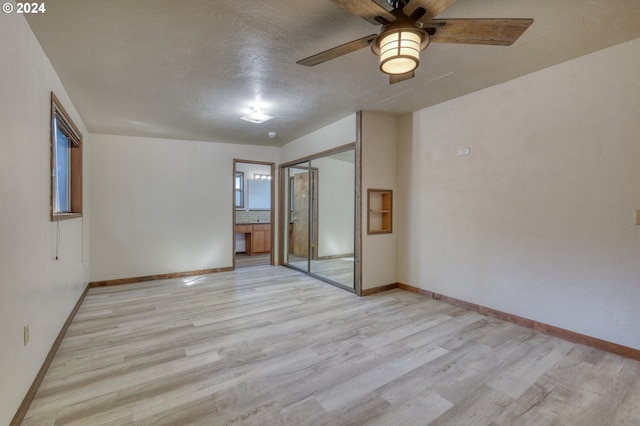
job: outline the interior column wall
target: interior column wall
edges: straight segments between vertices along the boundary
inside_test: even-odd
[[[392,211],[392,233],[376,234],[367,235],[367,189],[391,189],[395,195],[398,190],[397,182],[398,168],[398,117],[386,113],[367,111],[363,111],[361,128],[362,184],[362,290],[397,283],[397,263],[396,254],[398,242],[397,218],[401,207],[397,200],[393,200]]]

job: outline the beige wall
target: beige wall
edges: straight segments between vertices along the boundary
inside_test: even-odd
[[[398,118],[385,113],[365,111],[362,114],[361,154],[362,158],[362,289],[366,289],[397,283],[397,269],[396,254],[398,243],[397,216],[402,207],[393,199],[393,233],[367,235],[367,189],[390,189],[397,195],[398,155]]]
[[[279,159],[281,164],[302,158],[337,147],[356,142],[356,116],[353,114],[291,142],[283,146],[280,150]]]
[[[206,142],[201,142],[103,135],[93,135],[91,180],[92,184],[91,208],[95,213],[91,225],[92,281],[151,275],[166,273],[228,267],[233,265],[233,158],[277,163],[278,148]]]
[[[628,346],[640,348],[638,302],[640,298],[640,226],[635,225],[634,212],[640,205],[640,40],[635,40],[528,75],[418,112],[402,119],[399,184],[404,207],[399,225],[401,238],[398,248],[398,281]],[[469,147],[470,156],[457,156],[459,149]]]
[[[7,425],[15,413],[42,364],[54,341],[88,281],[88,239],[89,207],[87,203],[90,183],[88,178],[90,137],[57,76],[22,15],[0,13],[0,129],[0,424]],[[84,217],[60,222],[59,260],[55,260],[57,224],[50,221],[50,91],[55,93],[84,136]],[[23,343],[23,328],[27,323],[30,329],[30,343],[25,347]]]

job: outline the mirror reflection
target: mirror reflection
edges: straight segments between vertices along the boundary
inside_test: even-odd
[[[286,227],[284,242],[284,264],[303,271],[336,285],[354,291],[355,200],[355,149],[333,153],[324,157],[282,168],[284,212]]]
[[[355,205],[355,149],[311,161],[313,166],[317,172],[318,181],[316,190],[318,223],[316,251],[316,256],[310,264],[310,272],[354,289],[354,241],[355,229],[354,225]]]

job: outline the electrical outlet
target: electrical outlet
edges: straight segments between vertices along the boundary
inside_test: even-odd
[[[29,342],[29,324],[28,324],[24,326],[24,347],[25,345],[26,347]]]

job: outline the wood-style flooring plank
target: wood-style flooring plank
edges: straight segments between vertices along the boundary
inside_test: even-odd
[[[640,362],[569,342],[415,294],[396,289],[362,298],[285,267],[258,266],[220,273],[119,286],[91,288],[73,320],[24,420],[23,425],[296,425],[570,425],[613,425],[640,424]]]

